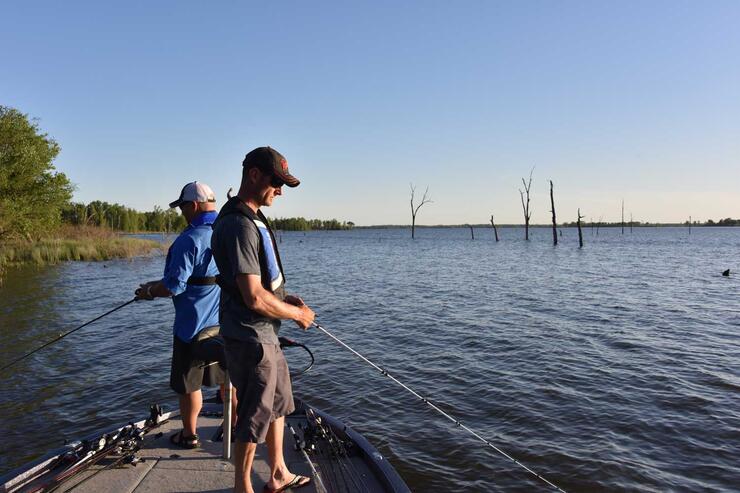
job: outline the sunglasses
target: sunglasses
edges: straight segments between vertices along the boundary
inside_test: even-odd
[[[272,173],[265,171],[260,168],[258,168],[261,173],[266,176],[269,175],[271,182],[270,180],[270,185],[275,188],[279,188],[286,184],[285,183],[280,177],[279,177]]]

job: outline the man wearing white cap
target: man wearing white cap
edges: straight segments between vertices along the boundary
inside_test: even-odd
[[[172,297],[175,309],[174,334],[170,386],[178,394],[183,425],[183,429],[171,437],[171,443],[184,448],[196,448],[200,445],[196,428],[197,418],[202,406],[201,385],[211,386],[224,383],[224,374],[219,365],[205,365],[215,360],[225,367],[225,359],[222,340],[218,336],[218,326],[220,289],[216,284],[217,267],[212,257],[210,245],[213,223],[217,216],[215,195],[209,186],[198,181],[185,184],[178,199],[169,204],[170,208],[179,207],[189,226],[176,238],[168,252],[162,279],[141,284],[135,292],[137,299],[151,300],[158,297]]]

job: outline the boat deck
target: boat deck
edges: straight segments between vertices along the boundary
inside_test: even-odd
[[[72,491],[82,493],[106,491],[115,493],[174,492],[231,492],[234,485],[234,465],[223,457],[223,442],[216,440],[222,420],[223,405],[205,404],[198,423],[201,446],[196,449],[183,449],[170,443],[170,436],[182,429],[182,424],[178,412],[159,414],[163,421],[152,424],[161,408],[153,405],[149,419],[97,431],[80,440],[56,450],[9,473],[0,479],[0,492]],[[291,472],[312,478],[311,484],[293,490],[302,493],[377,493],[410,493],[409,489],[387,460],[361,435],[331,416],[296,399],[296,411],[285,419],[286,426],[283,445],[285,460]],[[256,493],[262,492],[270,474],[265,443],[257,446],[251,481]],[[305,452],[297,450],[295,433]]]
[[[234,484],[234,465],[222,457],[223,443],[211,441],[221,423],[221,417],[199,417],[198,430],[202,446],[197,449],[183,449],[170,444],[169,437],[183,427],[178,416],[151,431],[145,438],[141,449],[136,455],[145,462],[106,469],[106,462],[102,461],[65,483],[58,491],[73,491],[77,493],[118,492],[136,493],[191,492],[232,492]],[[292,472],[312,477],[311,470],[301,453],[295,450],[295,441],[286,426],[284,444],[284,455],[289,468]],[[269,476],[266,445],[260,444],[257,449],[252,475],[253,486],[256,492],[261,492]],[[297,490],[303,493],[312,493],[316,491],[312,483]]]

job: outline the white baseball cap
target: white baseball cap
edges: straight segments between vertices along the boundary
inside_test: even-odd
[[[171,209],[179,206],[185,202],[216,202],[215,195],[212,190],[208,185],[195,181],[185,185],[182,190],[178,199],[168,204]]]

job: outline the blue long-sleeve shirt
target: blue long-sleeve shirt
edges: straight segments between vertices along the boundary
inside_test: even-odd
[[[175,239],[168,252],[162,282],[172,293],[175,310],[174,335],[185,342],[190,342],[196,334],[205,328],[218,325],[220,288],[216,285],[190,285],[186,283],[190,277],[214,277],[219,273],[212,257],[210,245],[212,230],[211,226],[218,212],[212,211],[199,214],[184,231]]]

